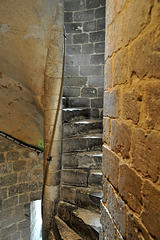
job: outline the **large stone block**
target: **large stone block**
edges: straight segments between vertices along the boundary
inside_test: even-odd
[[[102,44],[101,42],[99,43],[95,43],[95,53],[104,53],[105,51],[105,45],[102,41]]]
[[[65,77],[64,80],[64,86],[74,86],[79,87],[86,86],[87,82],[87,77]]]
[[[73,13],[71,12],[64,12],[64,21],[65,23],[70,22],[74,21],[73,20]]]
[[[124,7],[127,1],[128,0],[121,0],[117,1],[117,13],[118,13],[123,10]]]
[[[88,179],[88,186],[97,187],[99,189],[103,188],[102,187],[102,172],[93,170],[91,171],[90,171]]]
[[[81,33],[82,31],[82,23],[66,23],[65,25],[66,33]]]
[[[90,42],[100,42],[105,40],[105,32],[103,31],[95,31],[97,32],[93,32],[89,34],[90,40]]]
[[[84,22],[83,27],[83,31],[85,32],[96,31],[96,26],[97,28],[96,21],[90,21],[88,22]]]
[[[119,158],[104,145],[103,148],[103,154],[102,169],[104,176],[112,183],[115,188],[118,188],[119,169],[119,162],[120,162]]]
[[[13,207],[18,204],[18,196],[14,196],[16,197],[7,198],[9,199],[4,200],[4,209],[10,208]]]
[[[126,82],[127,80],[127,72],[128,68],[127,63],[127,50],[125,49],[126,50],[122,50],[118,52],[115,56],[114,61],[113,78],[113,86],[121,84]]]
[[[70,97],[68,100],[68,106],[71,107],[76,108],[74,107],[80,108],[84,107],[85,108],[90,107],[90,102],[88,98],[75,98],[77,97],[73,98]]]
[[[106,58],[111,55],[122,47],[123,35],[123,16],[121,13],[118,17],[108,29],[106,33]]]
[[[73,11],[84,10],[85,8],[85,1],[83,0],[71,0],[67,1],[64,1],[64,11]]]
[[[96,99],[91,99],[91,107],[94,108],[103,108],[103,98],[94,98]]]
[[[88,10],[86,11],[75,12],[74,15],[74,20],[75,22],[88,21],[93,20],[94,16],[94,10]]]
[[[109,145],[110,143],[110,138],[111,126],[110,119],[105,117],[103,119],[103,141]]]
[[[92,54],[93,52],[93,44],[83,44],[82,47],[82,54]]]
[[[160,118],[158,113],[160,113],[160,84],[159,79],[157,82],[153,82],[153,81],[149,83],[146,83],[145,87],[146,97],[144,104],[145,118],[145,122],[148,128],[158,130],[160,130]]]
[[[115,1],[111,0],[110,0],[106,2],[106,27],[107,29],[108,25],[110,25],[114,20],[116,16]]]
[[[141,195],[142,182],[141,178],[130,168],[125,164],[122,164],[120,167],[120,171],[119,188],[119,192],[121,196],[128,204],[131,209],[138,213],[142,212],[141,211],[142,205],[142,193]]]
[[[9,187],[8,191],[9,195],[9,197],[19,194],[27,192],[34,191],[39,189],[38,183],[36,182],[29,182],[27,183],[23,183],[15,185]]]
[[[120,95],[120,94],[119,90],[113,90],[113,91],[109,93],[110,92],[105,91],[104,94],[104,116],[114,117],[115,118],[119,117],[120,105],[119,101]]]
[[[0,164],[0,173],[1,175],[8,174],[12,172],[12,163],[3,163],[5,164]]]
[[[98,19],[97,22],[97,30],[101,30],[105,29],[105,18],[101,18],[103,19]]]
[[[90,63],[94,65],[104,64],[104,54],[94,54],[96,55],[91,55],[91,58]]]
[[[142,213],[142,221],[152,236],[154,236],[156,240],[160,239],[160,227],[159,229],[160,223],[160,191],[159,186],[155,186],[150,182],[147,180],[144,182],[143,193],[144,209]]]
[[[5,162],[5,158],[3,153],[1,153],[0,156],[0,164]]]
[[[88,9],[97,8],[105,5],[105,0],[88,0],[90,1],[87,0],[86,3],[86,8]]]
[[[150,10],[151,11],[154,1],[152,0],[148,0],[147,2],[144,0],[142,0],[140,3],[139,0],[131,0],[130,3],[126,9],[125,24],[125,36],[124,40],[125,44],[127,44],[135,38],[136,38],[139,33],[144,29],[149,22],[150,20],[151,14]]]
[[[142,172],[144,176],[146,176],[150,178],[154,183],[158,180],[159,176],[160,160],[159,162],[160,143],[159,145],[160,139],[160,133],[158,132],[151,132],[147,134],[145,131],[139,128],[135,128],[133,131],[132,140],[132,159],[133,165],[136,169],[138,171]]]
[[[73,65],[78,66],[84,66],[89,65],[90,60],[90,56],[85,54],[86,55],[78,55],[73,58]]]
[[[19,159],[19,152],[17,151],[11,151],[10,153],[10,150],[7,154],[7,161],[15,161]]]
[[[104,83],[104,77],[102,76],[90,76],[88,80],[88,86],[91,87],[103,87]]]
[[[134,215],[130,213],[129,212],[128,219],[127,236],[127,240],[139,240],[143,239],[148,240],[152,240],[152,239],[149,235],[146,229],[138,218]]]
[[[95,10],[95,18],[104,18],[105,16],[105,7],[102,7]]]
[[[2,177],[1,175],[0,180],[0,187],[3,187],[12,185],[16,183],[17,183],[17,174],[15,173],[13,174],[6,175]]]
[[[79,71],[79,68],[76,66],[65,66],[64,75],[64,76],[68,77],[73,76],[78,76],[79,74],[78,75]]]
[[[139,93],[133,89],[132,90],[127,92],[127,91],[123,94],[122,101],[122,118],[128,120],[132,120],[136,125],[139,121],[140,113],[140,109],[142,101],[142,97],[140,93]]]
[[[105,78],[104,85],[104,89],[107,90],[107,88],[111,88],[112,84],[112,59],[113,58],[109,59],[105,62],[105,68],[104,72]]]
[[[74,55],[82,53],[81,52],[81,45],[69,44],[67,45],[66,46],[66,54],[69,55]]]
[[[159,50],[155,48],[154,50],[155,46],[154,42],[156,41],[157,37],[159,34],[159,30],[158,28],[154,29],[153,27],[153,29],[146,32],[142,37],[138,38],[130,48],[129,61],[129,72],[131,76],[133,74],[131,73],[136,73],[137,76],[141,79],[146,75],[150,77],[155,77],[160,78],[160,73],[159,69],[160,63],[160,59]],[[146,4],[147,4],[151,1],[147,1]]]
[[[15,233],[17,231],[17,227],[16,224],[11,224],[13,225],[7,226],[3,229],[0,231],[0,239],[4,239],[9,235]]]
[[[84,97],[97,97],[97,89],[95,88],[82,88],[81,91],[81,96]]]
[[[101,239],[104,239],[104,235],[106,240],[108,239],[111,240],[115,240],[116,232],[116,228],[109,212],[108,211],[108,210],[102,203],[101,208],[101,216],[100,221],[102,225],[102,228],[104,232],[103,238]]]
[[[122,235],[124,237],[125,237],[126,225],[126,207],[124,203],[118,196],[113,189],[114,188],[110,185],[109,184],[108,195],[107,206],[113,220],[119,231]]]
[[[83,76],[95,76],[100,75],[101,77],[102,71],[102,66],[81,66],[80,69],[80,75]]]
[[[86,33],[82,33],[80,34],[74,34],[73,37],[73,43],[75,44],[79,44],[88,43],[88,34]]]
[[[131,142],[131,131],[129,126],[124,123],[119,123],[115,120],[112,120],[111,125],[111,149],[117,153],[122,153],[120,154],[124,157],[122,158],[129,158],[129,154]]]
[[[74,87],[68,86],[70,87],[63,87],[63,96],[66,97],[79,97],[80,95],[80,88],[78,87]]]
[[[13,169],[15,172],[22,171],[26,170],[26,161],[17,161],[13,163]]]

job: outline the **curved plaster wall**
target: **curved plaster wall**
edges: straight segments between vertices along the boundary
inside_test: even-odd
[[[1,111],[0,118],[0,130],[24,142],[37,147],[43,147],[43,107],[44,77],[48,47],[51,36],[51,29],[53,26],[56,13],[56,5],[58,1],[54,0],[30,0],[24,1],[16,0],[12,1],[8,0],[2,0],[0,6],[0,89],[1,93],[0,102],[0,107]]]

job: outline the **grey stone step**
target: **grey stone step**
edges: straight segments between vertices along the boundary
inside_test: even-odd
[[[90,114],[90,109],[88,108],[64,108],[62,112],[62,118],[63,122],[69,122],[75,120],[79,120],[87,118],[89,118]]]
[[[62,106],[63,108],[67,108],[68,106],[68,99],[66,97],[62,97]]]
[[[102,135],[100,134],[91,134],[93,135],[89,135],[82,137],[75,137],[63,139],[63,153],[75,152],[90,151],[101,151],[102,149]]]
[[[76,205],[82,208],[93,210],[97,212],[101,211],[100,210],[100,198],[102,195],[102,190],[97,190],[97,188],[80,187],[76,187],[72,186],[61,185],[61,200],[65,201],[72,204]]]
[[[103,192],[102,191],[100,192],[95,191],[97,192],[92,192],[89,194],[89,198],[92,199],[90,200],[100,207],[100,202],[103,196]]]
[[[64,221],[74,230],[81,236],[83,240],[97,240],[99,239],[100,223],[100,214],[96,212],[91,211],[86,209],[80,208],[71,204],[64,202],[60,201],[58,205],[58,216]]]
[[[102,133],[102,120],[97,120],[89,119],[83,120],[85,119],[69,123],[65,123],[63,126],[63,138],[72,136],[83,135],[93,133]]]
[[[101,169],[102,159],[102,152],[98,151],[97,152],[93,151],[91,152],[82,152],[78,153],[78,152],[71,153],[67,153],[63,154],[62,159],[62,168],[65,169],[83,168],[86,169]]]
[[[101,171],[99,170],[91,170],[89,173],[88,182],[88,186],[91,187],[96,187],[97,185],[97,189],[102,189],[102,179],[103,175]]]
[[[73,230],[63,221],[57,216],[55,218],[56,220],[58,229],[61,236],[61,239],[64,240],[82,240],[82,238]]]

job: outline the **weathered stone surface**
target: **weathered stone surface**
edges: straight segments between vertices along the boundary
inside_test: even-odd
[[[0,164],[5,162],[5,158],[3,153],[1,153],[0,156]]]
[[[85,1],[83,0],[84,1],[78,0],[68,0],[70,1],[65,1],[64,4],[64,11],[74,11],[83,10],[85,7]]]
[[[102,187],[102,172],[93,170],[91,170],[88,177],[88,186],[95,186],[93,187],[97,186],[98,189],[101,189]]]
[[[101,205],[101,216],[100,221],[102,225],[104,233],[105,239],[115,240],[116,230],[116,228],[110,214],[109,213],[107,208],[102,204]],[[102,239],[104,239],[103,237]]]
[[[104,116],[114,117],[115,118],[119,116],[120,107],[119,104],[119,100],[120,94],[119,90],[114,90],[110,93],[106,91],[104,93]]]
[[[122,50],[117,53],[114,59],[114,63],[113,76],[113,86],[119,85],[126,82],[127,80],[127,72],[128,68],[127,63],[127,50],[125,49],[126,50]]]
[[[158,185],[157,189],[150,181],[147,180],[144,182],[143,193],[144,209],[142,213],[142,221],[147,228],[151,235],[155,237],[157,240],[160,238],[160,227],[159,229],[160,223],[160,213],[159,209],[160,203],[160,190]],[[152,224],[151,222],[152,219]]]
[[[100,66],[81,66],[80,69],[80,75],[83,76],[95,76],[100,75],[101,76],[102,71],[102,67]]]
[[[93,52],[93,44],[83,44],[82,47],[82,54],[92,54]]]
[[[160,121],[159,114],[156,114],[160,112],[160,83],[158,80],[157,82],[147,83],[145,86],[146,95],[146,99],[144,105],[145,117],[145,121],[148,127],[152,129],[159,130],[160,130]]]
[[[98,0],[100,1],[94,0],[89,0],[91,1],[87,1],[86,8],[87,6],[87,9],[97,8],[105,5],[105,0]]]
[[[125,0],[121,0],[117,1],[117,13],[118,13],[123,10],[124,7],[127,1]]]
[[[122,45],[123,35],[123,30],[122,32],[123,26],[122,28],[123,24],[123,16],[121,13],[118,17],[108,29],[106,35],[106,41],[107,43],[105,52],[106,54],[106,59],[109,55],[110,56],[119,49],[120,49]]]
[[[64,170],[62,171],[62,175],[61,180],[63,185],[64,184],[74,186],[87,186],[87,171],[83,170],[78,170],[74,169],[76,170]]]
[[[81,91],[81,96],[84,97],[97,97],[97,89],[95,88],[82,88]]]
[[[2,177],[1,175],[0,180],[0,187],[3,187],[12,185],[16,183],[17,183],[17,174],[15,173],[13,174],[7,175]]]
[[[89,42],[88,41],[88,34],[86,33],[83,33],[79,34],[74,34],[73,37],[73,43],[76,44],[81,44]]]
[[[160,146],[159,144],[160,140],[160,136],[159,132],[152,132],[148,134],[143,130],[139,128],[135,128],[133,131],[132,142],[132,159],[133,165],[136,169],[137,170],[143,173],[143,175],[149,177],[154,183],[158,180],[160,164],[159,157]]]
[[[104,89],[107,90],[108,86],[110,88],[112,84],[112,58],[108,60],[105,62],[105,71],[104,72],[105,76]]]
[[[38,182],[31,182],[27,183],[23,183],[15,185],[9,187],[8,192],[9,190],[9,197],[19,194],[27,192],[34,191],[39,189],[39,187],[37,183]],[[12,183],[13,185],[13,182]]]
[[[91,99],[91,107],[94,108],[103,108],[103,98],[102,97],[100,98]]]
[[[141,192],[142,186],[142,181],[140,177],[130,168],[125,164],[121,165],[120,164],[120,169],[119,188],[119,192],[121,196],[128,204],[130,208],[136,212],[140,213],[141,212],[142,204],[142,196]]]
[[[127,235],[127,239],[130,240],[142,240],[140,239],[150,240],[152,239],[149,235],[147,231],[143,225],[138,218],[134,215],[130,213],[129,212],[128,218],[128,222]]]
[[[82,31],[82,23],[69,23],[65,24],[66,33],[81,33]]]
[[[13,225],[8,226],[0,231],[0,237],[1,239],[5,239],[7,236],[8,235],[9,235],[17,231],[17,227],[16,224],[11,224]]]
[[[86,11],[75,12],[74,15],[74,20],[75,22],[88,21],[93,20],[94,16],[94,10],[88,10]]]
[[[30,201],[34,201],[39,200],[42,198],[42,191],[38,191],[36,192],[30,193]]]
[[[18,196],[13,197],[9,198],[4,201],[4,209],[10,208],[13,207],[18,204]]]
[[[29,196],[26,194],[21,194],[23,195],[19,195],[19,204],[23,203],[27,203],[29,200]]]
[[[0,164],[0,172],[3,176],[3,174],[8,174],[12,172],[12,163],[3,163],[5,164]]]
[[[119,169],[119,158],[104,145],[103,148],[103,155],[102,170],[105,177],[109,179],[108,180],[112,183],[115,188],[119,187],[118,186]]]
[[[104,77],[102,76],[90,76],[88,80],[88,83],[89,87],[101,87],[102,86],[103,88],[104,82]]]
[[[86,86],[87,81],[87,77],[68,77],[64,78],[64,86],[75,86],[79,87]]]
[[[140,105],[142,101],[142,97],[140,93],[139,93],[133,89],[134,90],[128,91],[130,92],[125,91],[122,98],[122,115],[123,119],[130,120],[131,120],[136,124],[138,123],[140,115],[140,109],[141,105]]]
[[[103,31],[99,31],[95,32],[91,32],[89,35],[90,42],[100,42],[105,40],[105,32]]]
[[[76,87],[63,87],[63,96],[66,97],[76,97],[80,96],[80,88]]]
[[[155,31],[154,29],[149,31],[135,42],[131,47],[130,49],[129,62],[129,70],[130,76],[134,71],[141,80],[145,75],[146,75],[150,77],[156,77],[160,78],[160,70],[159,72],[160,59],[159,52],[157,51],[153,51],[154,41],[154,40],[159,33],[158,34],[159,30],[158,27]],[[148,0],[147,5],[149,2]],[[138,59],[137,57],[138,55]]]
[[[95,31],[96,29],[96,21],[91,21],[87,22],[84,22],[83,27],[83,31],[86,32]],[[88,20],[88,19],[87,18],[87,20]]]
[[[97,22],[97,30],[101,30],[105,29],[105,20],[103,17],[102,19],[98,19]],[[103,52],[104,54],[104,51]]]
[[[110,142],[110,136],[111,128],[110,119],[105,117],[103,119],[103,141],[107,143],[109,146]]]
[[[90,62],[93,66],[94,65],[104,64],[104,54],[95,54],[90,56],[92,57],[91,58]]]
[[[66,46],[66,54],[70,55],[74,55],[82,53],[81,52],[81,45],[73,44],[69,44],[67,45]]]
[[[90,102],[89,98],[83,97],[82,99],[81,97],[77,98],[70,97],[68,100],[68,107],[71,108],[89,108],[90,106]]]
[[[115,1],[109,0],[108,2],[107,0],[106,7],[106,27],[108,27],[108,25],[112,23],[114,20],[116,16],[115,5]]]
[[[102,41],[102,44],[101,42],[99,43],[95,43],[95,53],[104,53],[105,51],[105,45]]]
[[[130,145],[131,141],[130,137],[131,133],[130,127],[124,123],[119,123],[115,120],[112,120],[111,125],[111,149],[117,153],[122,153],[120,154],[124,157],[122,158],[129,158]]]
[[[17,161],[13,163],[13,169],[15,172],[22,171],[26,170],[26,161]]]
[[[125,24],[125,44],[128,44],[128,42],[132,41],[145,27],[149,22],[151,13],[150,12],[152,8],[153,4],[153,0],[150,0],[146,2],[147,1],[143,0],[140,2],[137,0],[136,1],[132,0],[130,2],[130,3],[126,9]]]
[[[124,237],[125,237],[126,225],[126,207],[124,203],[118,196],[114,191],[112,186],[110,185],[109,184],[108,195],[107,206],[112,218],[116,225],[119,231],[122,235]]]

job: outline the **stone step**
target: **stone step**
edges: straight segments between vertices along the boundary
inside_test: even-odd
[[[102,152],[98,151],[93,151],[89,152],[82,152],[78,153],[78,152],[71,153],[67,153],[63,154],[62,159],[62,168],[65,169],[83,168],[84,169],[101,169],[102,159]]]
[[[102,190],[97,190],[97,188],[78,187],[71,186],[61,185],[61,200],[65,201],[72,204],[76,205],[82,208],[93,210],[97,212],[101,211],[100,210],[100,200],[102,196]]]
[[[90,114],[90,109],[86,108],[64,108],[62,112],[62,118],[63,122],[69,122],[75,120],[79,120],[89,118]]]
[[[63,108],[67,108],[68,106],[68,99],[66,97],[62,97],[62,106]]]
[[[63,153],[75,152],[90,151],[101,151],[102,149],[102,134],[91,134],[93,135],[89,135],[82,137],[75,137],[63,139]]]
[[[92,133],[102,133],[102,121],[100,120],[88,119],[84,120],[85,119],[69,123],[65,123],[63,126],[63,138],[68,137],[80,135],[84,135]]]
[[[95,191],[97,192],[92,192],[89,194],[89,198],[92,199],[90,200],[100,207],[100,202],[103,196],[103,192],[102,191],[100,192]]]
[[[71,204],[64,202],[60,201],[58,205],[58,216],[64,221],[74,230],[81,236],[83,240],[98,240],[99,238],[99,233],[101,225],[100,224],[100,214],[89,210],[80,208]]]
[[[62,240],[82,240],[82,238],[73,230],[63,221],[57,216],[55,217],[58,229]]]
[[[91,187],[97,187],[97,189],[102,189],[102,179],[103,175],[101,171],[99,170],[91,170],[89,173],[88,182],[88,186]]]

